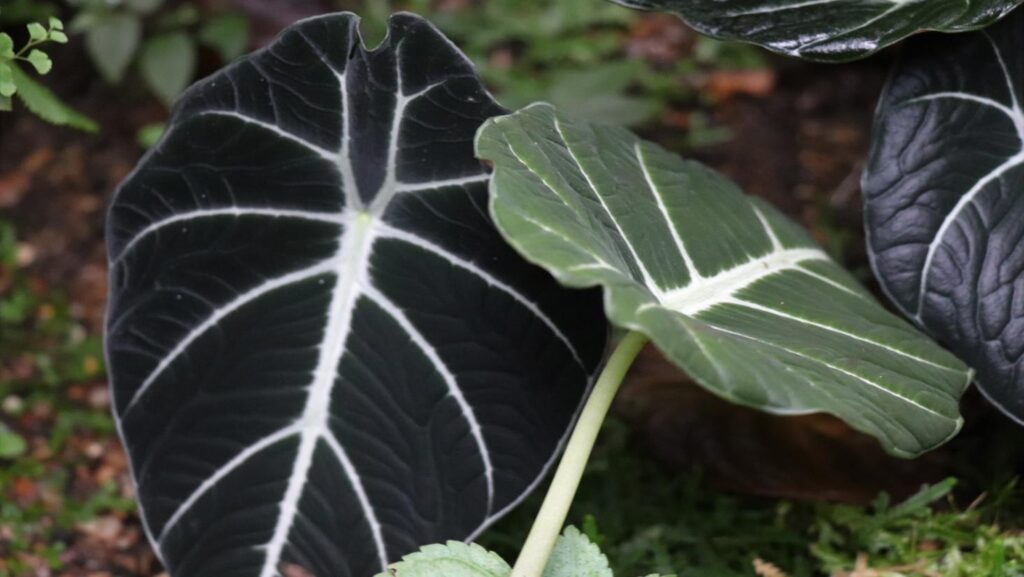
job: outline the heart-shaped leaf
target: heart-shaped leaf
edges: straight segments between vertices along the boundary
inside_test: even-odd
[[[502,112],[482,86],[467,59],[428,22],[407,13],[391,18],[387,40],[371,51],[362,45],[353,14],[306,19],[268,46],[186,91],[160,140],[117,192],[108,221],[111,293],[106,337],[115,408],[133,468],[148,530],[173,577],[306,575],[368,576],[422,544],[471,537],[520,500],[536,484],[557,451],[603,353],[606,330],[598,294],[564,290],[548,274],[522,260],[493,227],[486,213],[486,169],[473,155],[472,137],[484,119]]]
[[[863,0],[611,0],[617,3],[636,8],[674,12],[701,33],[720,38],[754,43],[784,54],[822,61],[845,61],[863,57],[922,30],[960,32],[979,28],[994,22],[1020,4],[1021,0]]]
[[[1024,255],[1021,251],[1024,221],[1024,12],[1018,12],[990,30],[949,39],[925,38],[910,43],[882,96],[875,125],[872,150],[863,178],[869,248],[876,274],[893,301],[908,315],[946,344],[977,371],[980,388],[1010,415],[1024,422],[1024,315],[1019,294],[1024,284]]]
[[[197,56],[197,49],[190,35],[180,31],[158,35],[146,40],[142,47],[139,58],[139,66],[142,77],[149,87],[163,103],[170,106],[194,78]]]
[[[545,267],[569,287],[604,286],[606,313],[615,324],[648,335],[664,354],[710,390],[739,403],[779,413],[826,411],[879,438],[887,450],[902,456],[915,455],[949,439],[959,428],[958,400],[969,381],[970,371],[956,358],[886,311],[796,225],[765,203],[745,195],[722,176],[694,162],[686,161],[619,128],[576,122],[559,117],[549,105],[535,105],[514,114],[489,121],[477,136],[477,154],[494,162],[491,209],[495,222],[507,239],[529,259]]]
[[[121,81],[135,54],[142,37],[142,24],[137,15],[117,12],[97,16],[90,24],[85,32],[85,46],[93,63],[108,82],[115,84]],[[83,12],[83,16],[88,15],[88,12]]]

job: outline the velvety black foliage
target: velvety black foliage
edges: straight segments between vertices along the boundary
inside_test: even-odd
[[[1024,421],[1024,181],[1024,11],[1018,11],[999,24],[982,32],[952,37],[927,36],[910,42],[881,100],[870,158],[863,180],[870,250],[877,276],[894,302],[909,316],[941,340],[977,371],[977,380],[982,390],[1011,416]]]
[[[536,483],[556,452],[599,364],[607,333],[597,293],[565,290],[506,246],[487,216],[487,171],[473,156],[473,136],[484,119],[503,113],[480,83],[467,59],[428,22],[407,13],[392,17],[387,38],[374,50],[362,46],[353,14],[308,19],[286,30],[273,44],[200,83],[185,93],[161,141],[119,189],[109,215],[110,297],[107,346],[116,413],[135,474],[147,528],[173,577],[272,577],[292,563],[319,577],[370,575],[422,544],[471,537],[517,502]]]

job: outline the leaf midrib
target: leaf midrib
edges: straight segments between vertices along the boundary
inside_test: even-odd
[[[689,316],[693,316],[716,305],[726,302],[741,290],[754,284],[764,278],[788,270],[800,270],[799,263],[810,260],[829,261],[828,257],[821,249],[811,248],[798,248],[776,250],[710,277],[695,279],[685,287],[665,292],[660,301],[659,305]]]

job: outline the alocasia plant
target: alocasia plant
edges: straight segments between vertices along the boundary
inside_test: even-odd
[[[277,576],[291,563],[319,576],[372,574],[425,542],[472,537],[519,500],[540,478],[564,437],[600,361],[607,333],[597,293],[563,290],[549,276],[522,260],[501,238],[487,217],[486,171],[473,154],[473,136],[485,118],[503,113],[480,83],[467,59],[429,23],[411,14],[393,16],[386,41],[371,51],[360,43],[355,15],[341,14],[307,20],[290,28],[275,43],[189,89],[170,120],[166,134],[117,192],[109,216],[110,293],[107,344],[116,415],[134,470],[147,528],[164,563],[173,576]]]
[[[882,96],[874,130],[874,142],[863,180],[870,254],[880,282],[900,309],[944,342],[978,371],[979,388],[1013,418],[1024,422],[1024,323],[1018,294],[1024,281],[1024,253],[1020,252],[1024,230],[1024,15],[1020,10],[998,25],[981,32],[949,38],[921,38],[909,43]]]
[[[647,338],[705,388],[737,402],[778,413],[830,412],[875,437],[893,454],[912,457],[945,441],[960,428],[958,401],[972,374],[959,360],[885,310],[799,228],[768,204],[743,194],[730,181],[697,163],[684,160],[619,128],[587,123],[561,116],[550,105],[535,105],[485,123],[477,138],[477,154],[495,164],[491,185],[491,211],[498,228],[521,253],[571,287],[603,287],[608,320],[630,331],[610,358],[582,414],[544,504],[513,573],[514,577],[538,577],[564,519],[600,422],[625,370]]]
[[[1016,214],[1024,153],[1024,14],[1020,0],[935,1],[795,0],[724,0],[713,2],[686,0],[611,0],[632,7],[676,12],[697,30],[713,36],[756,43],[778,52],[817,60],[838,61],[862,57],[918,31],[961,32],[981,28],[1009,14],[998,26],[972,33],[943,36],[932,34],[909,42],[878,104],[871,155],[862,178],[869,252],[875,272],[884,289],[903,313],[951,347],[952,351],[978,371],[980,389],[1009,416],[1024,423],[1024,328],[1015,293],[1024,268],[1016,249],[1023,231]]]
[[[960,32],[980,28],[995,21],[1020,4],[1021,0],[693,0],[611,0],[629,7],[675,12],[700,33],[720,38],[755,43],[777,52],[822,61],[844,61],[864,57],[921,30]]]
[[[704,387],[737,402],[778,413],[830,412],[875,437],[892,453],[911,457],[946,441],[961,425],[956,402],[972,376],[967,366],[885,310],[800,229],[768,204],[746,196],[722,176],[618,129],[571,120],[540,104],[509,115],[494,102],[461,52],[426,21],[406,13],[391,18],[387,38],[374,50],[362,46],[354,14],[338,14],[302,21],[269,46],[194,86],[181,98],[163,137],[118,190],[109,213],[108,239],[111,268],[107,348],[118,425],[131,460],[148,533],[172,576],[271,577],[305,571],[320,576],[375,574],[506,576],[507,564],[475,546],[431,546],[388,569],[387,564],[429,542],[472,538],[538,484],[586,398],[541,511],[511,576],[542,577],[553,548],[562,568],[585,562],[595,576],[608,577],[597,550],[571,530],[555,545],[598,429],[631,362],[649,339]],[[603,291],[606,318],[627,331],[594,384],[608,332],[597,287]]]

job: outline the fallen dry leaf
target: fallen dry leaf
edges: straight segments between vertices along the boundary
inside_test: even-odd
[[[649,14],[636,19],[631,26],[625,47],[628,56],[645,60],[658,65],[670,65],[691,53],[694,40],[693,32],[677,17],[667,14]]]
[[[316,577],[316,575],[304,567],[293,563],[284,563],[281,567],[281,572],[284,577]]]
[[[916,563],[884,567],[873,568],[869,566],[867,554],[861,553],[856,558],[854,569],[850,572],[842,571],[833,572],[831,577],[887,577],[891,575],[912,572],[928,577],[943,577],[942,575],[933,571],[927,569],[927,560],[921,560]]]
[[[773,69],[751,69],[749,70],[720,70],[712,72],[705,77],[703,84],[703,90],[719,102],[724,101],[739,95],[757,97],[764,97],[772,93],[776,85],[777,77]]]
[[[88,538],[108,546],[116,544],[123,530],[123,524],[121,520],[111,515],[107,515],[88,521],[79,523],[75,526],[77,531]]]
[[[0,176],[0,208],[9,208],[18,204],[30,187],[34,176],[45,166],[50,162],[54,154],[51,148],[40,148],[31,153],[13,170],[6,174]]]
[[[775,565],[756,557],[753,562],[754,572],[760,577],[788,577],[788,575]]]

